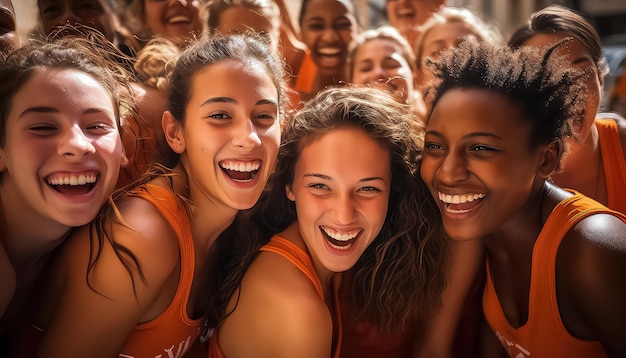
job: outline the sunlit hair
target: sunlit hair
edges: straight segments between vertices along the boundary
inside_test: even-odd
[[[257,13],[268,20],[272,26],[272,33],[266,34],[260,34],[268,36],[272,43],[277,46],[280,34],[281,18],[280,10],[277,4],[272,0],[208,0],[204,9],[204,15],[206,19],[207,29],[209,34],[214,34],[216,29],[220,26],[222,13],[227,10],[234,7],[244,7],[252,11]]]
[[[483,41],[498,44],[503,42],[502,35],[497,27],[488,23],[475,13],[468,9],[463,8],[444,6],[439,12],[432,15],[424,24],[420,26],[420,35],[416,41],[415,48],[417,70],[422,68],[422,61],[424,54],[423,40],[427,35],[435,26],[450,23],[461,23],[465,25],[479,41]]]
[[[165,92],[169,89],[169,78],[174,68],[176,61],[182,52],[174,43],[163,37],[155,37],[148,42],[137,54],[134,68],[140,81],[144,84]]]
[[[183,125],[185,121],[187,106],[192,96],[192,85],[194,78],[214,64],[229,60],[239,61],[245,64],[261,64],[275,85],[278,92],[279,108],[284,100],[283,92],[285,85],[282,61],[261,41],[252,36],[233,35],[231,36],[214,36],[202,38],[185,49],[178,58],[171,75],[168,102],[168,109],[171,113],[174,120]],[[137,277],[143,281],[143,273],[135,255],[124,246],[117,243],[111,232],[114,223],[126,226],[117,209],[116,202],[121,199],[128,196],[128,191],[123,189],[114,193],[107,204],[101,210],[99,215],[92,223],[90,229],[91,244],[93,248],[89,263],[87,276],[96,265],[106,241],[112,246],[118,258],[128,272],[134,286]],[[131,186],[137,187],[159,177],[171,178],[175,175],[180,175],[172,170],[179,162],[179,155],[170,150],[171,154],[161,153],[162,160],[154,164],[152,168]],[[189,214],[193,209],[193,204],[183,197],[178,197],[186,207]]]
[[[608,64],[602,53],[601,40],[595,28],[583,17],[572,10],[560,5],[551,5],[532,14],[528,20],[528,24],[518,29],[511,37],[508,42],[510,46],[516,48],[520,47],[528,40],[535,35],[540,34],[553,34],[558,33],[571,36],[579,40],[589,52],[593,59],[599,74],[603,77],[609,72]]]
[[[127,84],[131,78],[131,74],[115,60],[118,52],[114,45],[99,32],[94,30],[82,29],[86,32],[80,36],[58,37],[55,32],[45,39],[31,39],[18,48],[5,55],[0,66],[0,145],[4,145],[6,133],[5,125],[9,114],[14,96],[36,73],[52,70],[70,70],[83,72],[96,80],[106,91],[110,96],[118,128],[121,128],[121,120],[134,109],[134,103],[129,95],[130,89]]]
[[[407,61],[410,66],[412,71],[415,71],[415,55],[408,41],[400,33],[396,28],[388,25],[384,25],[374,29],[366,30],[358,35],[350,46],[348,58],[348,78],[351,78],[354,71],[354,59],[359,48],[363,45],[373,40],[387,40],[395,43],[400,50],[401,56]]]
[[[418,172],[422,149],[424,128],[407,105],[401,104],[385,91],[363,86],[329,87],[320,92],[313,100],[309,101],[283,129],[276,171],[267,190],[250,214],[252,224],[247,226],[259,230],[254,233],[239,234],[222,241],[230,243],[232,259],[225,265],[220,267],[222,278],[214,288],[213,309],[209,316],[210,324],[217,325],[227,316],[226,305],[238,287],[246,269],[262,245],[268,242],[272,235],[281,231],[297,220],[295,204],[286,197],[285,187],[292,184],[296,164],[304,148],[321,136],[341,128],[360,128],[391,151],[391,190],[387,216],[380,232],[358,261],[353,270],[351,305],[359,318],[372,322],[382,329],[397,328],[408,321],[429,313],[437,308],[444,283],[443,265],[445,242],[439,223],[439,211]]]
[[[567,66],[562,57],[555,55],[555,49],[568,41],[564,40],[545,51],[525,46],[514,51],[506,46],[495,46],[486,42],[467,41],[449,52],[438,61],[429,63],[433,68],[436,83],[429,93],[433,99],[432,105],[434,109],[438,102],[448,91],[456,89],[486,90],[503,96],[519,108],[523,120],[528,122],[532,127],[529,137],[529,148],[533,149],[557,139],[572,135],[570,120],[580,120],[584,112],[585,88],[583,71]]]

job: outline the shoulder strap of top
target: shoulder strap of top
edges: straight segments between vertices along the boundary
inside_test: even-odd
[[[316,273],[310,258],[306,252],[290,241],[276,235],[267,244],[260,248],[261,251],[266,251],[273,252],[284,257],[292,263],[302,272],[308,277],[315,287],[321,298],[324,299],[323,289],[319,278]]]

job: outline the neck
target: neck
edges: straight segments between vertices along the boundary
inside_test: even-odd
[[[48,254],[62,242],[71,228],[56,221],[41,216],[26,204],[22,198],[14,194],[18,191],[7,188],[3,182],[0,186],[0,220],[2,220],[0,237],[14,268],[18,272],[25,268],[34,267],[40,259]]]
[[[550,212],[554,205],[551,200],[546,200],[556,188],[552,185],[543,179],[537,179],[533,185],[533,189],[526,203],[510,218],[495,231],[484,237],[484,242],[489,256],[514,260],[517,258],[525,257],[533,250],[534,244],[537,239]]]
[[[209,198],[196,186],[189,183],[188,178],[181,164],[174,169],[174,173],[178,174],[173,177],[173,188],[176,193],[188,199],[191,203],[190,216],[190,221],[196,255],[198,257],[207,256],[212,246],[219,235],[232,223],[238,212],[238,210],[225,205]]]

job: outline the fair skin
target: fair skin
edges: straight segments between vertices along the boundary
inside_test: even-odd
[[[302,21],[301,32],[302,40],[309,49],[319,72],[318,76],[328,77],[320,85],[334,84],[342,78],[344,66],[346,62],[348,47],[356,33],[356,20],[353,15],[351,6],[344,0],[340,1],[334,0],[312,0],[307,4],[306,13]]]
[[[2,26],[0,29],[0,53],[8,53],[12,49],[18,47],[20,42],[16,30],[16,23],[15,12],[11,0],[0,0],[0,23]]]
[[[422,50],[422,57],[417,59],[418,64],[417,79],[417,84],[422,88],[427,86],[429,82],[433,79],[429,69],[426,63],[426,58],[437,61],[441,55],[441,51],[456,47],[462,42],[469,39],[478,39],[470,27],[463,22],[454,21],[456,22],[448,22],[436,25],[429,29],[422,39],[419,45]]]
[[[254,62],[243,63],[235,60],[225,60],[206,67],[193,78],[184,124],[176,121],[168,111],[163,115],[163,128],[168,144],[180,157],[180,162],[174,170],[173,184],[166,178],[160,177],[153,180],[153,184],[172,189],[192,202],[194,209],[190,218],[195,256],[195,273],[187,308],[190,317],[199,318],[205,310],[202,287],[207,278],[203,271],[208,251],[217,237],[232,221],[239,210],[251,208],[257,200],[273,168],[281,135],[278,117],[278,91],[262,65]],[[130,227],[113,223],[113,237],[137,256],[144,274],[144,280],[136,280],[133,286],[129,275],[108,244],[90,276],[90,282],[97,292],[87,286],[85,279],[87,258],[91,250],[84,229],[69,238],[67,246],[55,266],[36,322],[46,330],[39,351],[49,357],[68,356],[115,357],[138,324],[150,321],[162,314],[169,306],[179,285],[180,261],[178,240],[171,226],[152,204],[137,197],[126,197],[117,203],[121,216]]]
[[[73,70],[40,70],[15,93],[6,123],[5,142],[0,151],[0,167],[3,176],[0,184],[3,218],[2,244],[8,253],[19,284],[13,301],[22,302],[45,261],[40,259],[60,244],[70,228],[86,224],[91,221],[114,188],[120,167],[126,164],[110,94],[95,79],[84,73]]]
[[[354,56],[354,62],[352,74],[352,82],[358,84],[368,84],[376,87],[380,87],[394,94],[399,102],[407,103],[413,94],[413,88],[414,76],[410,65],[402,55],[401,50],[396,42],[389,39],[380,38],[368,41],[360,45]]]
[[[180,47],[184,47],[186,43],[193,39],[194,34],[200,36],[202,29],[202,24],[199,16],[200,0],[144,0],[144,16],[143,21],[153,34],[163,37],[173,42]]]
[[[577,132],[580,140],[569,140],[570,152],[564,159],[562,166],[563,170],[552,175],[551,179],[560,186],[572,188],[606,205],[608,200],[606,184],[598,136],[598,131],[594,121],[598,110],[600,106],[604,80],[599,72],[591,55],[585,46],[577,39],[562,33],[555,34],[539,34],[535,35],[525,42],[524,45],[544,48],[566,39],[570,39],[568,43],[562,45],[556,51],[560,56],[564,56],[571,65],[586,72],[588,76],[586,80],[587,96],[584,118],[580,121],[575,122]],[[626,156],[626,122],[622,119],[617,119],[623,151]]]
[[[263,16],[262,10],[257,8],[250,8],[243,6],[236,6],[225,10],[221,13],[218,26],[215,30],[223,34],[242,33],[250,31],[262,34],[269,35],[274,48],[278,49],[278,45],[279,29],[274,27],[267,17]]]
[[[100,0],[38,0],[39,14],[43,27],[44,33],[48,34],[53,31],[55,26],[62,26],[68,24],[83,24],[95,28],[108,38],[112,40],[115,29],[111,20],[112,16],[101,3]]]
[[[282,357],[329,357],[333,348],[333,324],[331,315],[333,304],[333,274],[350,269],[378,234],[385,220],[390,190],[391,174],[389,150],[358,127],[345,127],[328,132],[304,147],[296,164],[293,183],[286,188],[287,197],[295,202],[299,219],[279,235],[308,252],[316,273],[322,284],[325,298],[321,299],[310,280],[290,262],[273,253],[261,252],[245,274],[241,287],[241,295],[235,295],[233,299],[238,299],[236,308],[220,328],[219,343],[226,356],[251,357],[255,356]],[[243,336],[247,344],[240,344]],[[236,304],[231,300],[231,308]]]
[[[400,31],[403,36],[408,40],[410,44],[414,44],[419,34],[418,27],[424,23],[432,14],[438,12],[446,2],[445,0],[386,0],[386,7],[389,23]]]
[[[528,321],[533,247],[547,217],[555,206],[571,194],[546,182],[547,178],[556,167],[561,151],[560,139],[529,148],[530,122],[523,119],[519,105],[502,95],[481,89],[453,89],[444,94],[434,109],[427,128],[421,173],[433,196],[438,200],[446,233],[454,240],[471,240],[480,239],[484,242],[490,262],[491,273],[498,298],[509,324],[517,329]],[[613,215],[598,214],[585,218],[568,232],[560,245],[556,269],[556,293],[562,323],[571,335],[580,339],[600,341],[609,356],[623,356],[625,348],[623,342],[625,312],[621,308],[626,297],[626,292],[619,283],[626,272],[625,224]]]

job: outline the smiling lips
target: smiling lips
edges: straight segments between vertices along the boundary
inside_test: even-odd
[[[446,194],[439,192],[438,193],[439,200],[443,202],[446,211],[452,213],[459,214],[468,212],[475,208],[486,195],[487,194],[481,193],[471,193],[456,195]]]
[[[252,161],[223,161],[219,163],[220,166],[224,173],[233,180],[237,182],[244,183],[251,182],[254,178],[258,172],[261,165],[261,160],[254,160]]]
[[[332,228],[325,226],[320,226],[321,231],[328,242],[330,246],[337,250],[348,250],[353,244],[359,235],[362,231],[362,229],[354,229],[343,233],[336,230]]]
[[[92,190],[98,178],[98,173],[94,171],[86,171],[86,172],[67,174],[53,174],[48,176],[46,180],[49,185],[54,189],[64,194],[75,195],[80,195],[85,194]]]

